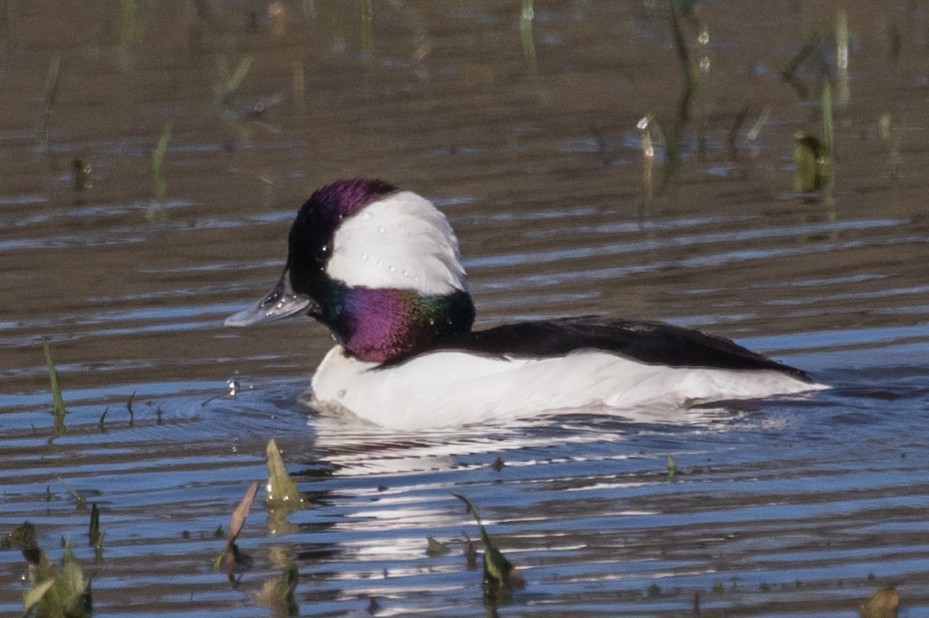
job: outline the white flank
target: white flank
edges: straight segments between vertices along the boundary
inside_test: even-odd
[[[428,200],[410,191],[402,191],[367,206],[358,213],[342,222],[335,232],[333,240],[333,250],[327,266],[327,275],[350,286],[361,286],[371,288],[393,288],[414,290],[426,295],[443,295],[465,289],[465,272],[461,265],[457,240],[445,216]]]
[[[376,364],[358,361],[345,355],[340,346],[329,351],[312,379],[314,406],[324,410],[347,410],[368,421],[395,429],[419,429],[456,426],[490,420],[524,418],[560,411],[589,411],[610,413],[636,419],[638,410],[674,406],[683,416],[685,407],[691,403],[755,398],[820,390],[826,386],[806,383],[776,371],[734,371],[647,365],[598,351],[581,351],[562,357],[539,359],[506,359],[450,351],[426,354],[394,367],[378,370]]]

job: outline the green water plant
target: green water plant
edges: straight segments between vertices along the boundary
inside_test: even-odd
[[[370,69],[373,64],[374,56],[374,36],[373,32],[374,14],[374,5],[373,0],[362,0],[361,5],[361,40],[362,56],[366,66]]]
[[[96,562],[100,562],[102,558],[104,537],[104,533],[100,530],[100,518],[99,509],[96,503],[92,503],[88,533],[88,539],[90,547],[94,549]]]
[[[676,482],[679,471],[673,458],[669,453],[667,456],[667,462],[668,482]]]
[[[536,79],[538,76],[537,56],[533,32],[533,26],[535,14],[533,0],[523,0],[520,19],[520,29],[521,39],[524,57],[527,65],[530,79]]]
[[[92,188],[93,184],[92,176],[93,170],[91,163],[84,159],[78,157],[72,160],[72,189],[77,192]]]
[[[821,111],[823,135],[823,140],[827,156],[830,160],[834,159],[835,153],[835,142],[832,97],[832,89],[831,84],[828,79],[824,79],[821,92]]]
[[[681,90],[678,102],[676,116],[663,133],[663,141],[665,157],[662,178],[662,186],[667,188],[676,177],[681,164],[685,132],[692,118],[692,108],[698,93],[701,74],[709,71],[709,59],[705,52],[709,41],[707,28],[701,21],[694,10],[694,2],[687,0],[668,0],[668,15],[671,34],[679,65],[681,77]],[[695,64],[691,55],[688,39],[694,32],[702,56]]]
[[[283,459],[274,439],[270,439],[266,448],[266,460],[268,476],[265,499],[266,505],[275,508],[284,508],[294,506],[301,509],[304,505],[304,500],[296,484],[288,473],[284,464]]]
[[[86,498],[78,492],[69,484],[60,477],[56,478],[66,489],[75,501],[75,505],[79,511],[83,511],[86,507]]]
[[[251,68],[252,60],[251,56],[247,56],[241,60],[234,70],[230,69],[226,55],[218,55],[216,59],[217,80],[214,88],[217,98],[222,110],[231,110],[234,106],[237,92]]]
[[[849,51],[850,43],[850,37],[847,14],[843,9],[838,11],[836,19],[835,44],[836,82],[837,89],[836,98],[838,103],[843,106],[848,103],[850,96],[850,84],[849,67],[850,55]]]
[[[892,126],[892,119],[891,114],[885,113],[880,116],[878,123],[879,136],[888,145],[888,159],[890,178],[896,180],[898,176],[899,166],[901,161],[900,148],[901,150],[902,132],[901,127]]]
[[[653,136],[652,117],[650,114],[641,118],[637,123],[636,127],[640,133],[642,158],[643,164],[643,183],[642,198],[640,202],[640,214],[644,209],[644,205],[650,202],[653,196],[653,177],[655,157],[655,146]]]
[[[516,568],[495,546],[482,523],[475,506],[468,498],[461,494],[452,492],[454,496],[463,502],[476,521],[484,553],[483,558],[484,591],[485,601],[488,605],[494,606],[499,603],[508,601],[514,589],[525,587],[525,580]]]
[[[119,56],[120,68],[124,71],[128,71],[132,64],[132,50],[143,41],[151,17],[149,13],[143,10],[143,3],[139,0],[120,0],[119,5],[120,28],[119,33]]]
[[[57,370],[52,359],[49,344],[47,339],[43,338],[42,345],[47,369],[49,376],[53,400],[54,431],[56,436],[65,432],[65,417],[67,413],[63,399],[58,378]]]
[[[63,555],[59,565],[54,564],[37,545],[35,528],[30,522],[24,522],[8,536],[8,545],[20,549],[28,565],[27,586],[23,601],[23,617],[53,617],[84,618],[92,615],[92,602],[91,581],[86,577],[71,550],[70,542],[65,541]]]
[[[136,393],[134,390],[130,395],[127,401],[126,406],[127,410],[129,414],[129,427],[134,427],[134,413],[133,404]]]
[[[825,144],[816,136],[806,133],[800,133],[795,136],[795,144],[793,152],[794,170],[794,190],[800,192],[812,192],[821,190],[826,186],[830,162]]]
[[[268,478],[266,485],[265,500],[268,516],[268,528],[273,535],[288,533],[296,528],[287,521],[287,517],[297,510],[304,508],[307,504],[294,481],[287,471],[283,459],[274,439],[270,439],[266,448],[266,459]]]
[[[36,152],[40,155],[44,155],[48,150],[49,128],[57,99],[59,90],[60,78],[61,57],[57,55],[51,59],[46,77],[43,105],[36,126]]]
[[[861,603],[859,607],[859,612],[860,618],[897,618],[900,601],[898,590],[893,586],[888,586],[873,594],[869,599]]]
[[[438,557],[447,554],[450,550],[447,544],[441,542],[432,537],[427,537],[427,543],[426,554],[430,557]]]
[[[831,82],[827,79],[823,78],[820,102],[822,140],[811,134],[801,133],[796,136],[793,157],[795,165],[794,184],[795,191],[806,193],[819,192],[821,197],[829,208],[831,218],[835,218],[833,193],[836,152]]]

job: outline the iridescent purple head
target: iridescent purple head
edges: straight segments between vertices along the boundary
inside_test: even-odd
[[[287,264],[278,285],[255,307],[227,318],[226,325],[243,325],[306,313],[327,325],[346,351],[364,361],[383,362],[399,358],[471,329],[475,312],[467,289],[456,238],[444,215],[427,200],[414,193],[401,190],[382,180],[340,180],[317,190],[301,208],[290,231]]]
[[[398,188],[382,180],[351,179],[337,181],[316,190],[300,209],[290,230],[287,267],[295,290],[304,292],[314,299],[328,283],[326,268],[333,251],[336,230],[344,220],[353,216],[370,204],[398,192]]]

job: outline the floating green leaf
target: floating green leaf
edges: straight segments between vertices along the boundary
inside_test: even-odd
[[[452,492],[452,495],[464,502],[470,512],[474,517],[478,525],[481,540],[484,551],[484,580],[485,598],[491,604],[508,599],[513,588],[521,588],[525,587],[525,581],[519,572],[502,553],[494,545],[481,522],[479,515],[473,503],[464,495]]]
[[[33,546],[33,555],[26,556],[32,566],[29,571],[30,583],[24,598],[24,615],[30,614],[34,609],[37,616],[64,616],[78,618],[84,618],[92,615],[92,598],[90,581],[86,580],[81,568],[73,556],[69,542],[65,542],[64,553],[60,568],[51,563],[41,550]]]
[[[51,356],[50,349],[47,339],[43,338],[42,344],[53,397],[53,409],[55,434],[59,435],[65,431],[65,425],[64,420],[67,413],[61,392],[56,369]]]
[[[266,504],[273,508],[290,508],[294,510],[304,507],[304,500],[295,483],[287,471],[279,450],[274,439],[270,439],[266,448],[266,463],[269,477],[266,488]]]
[[[36,605],[41,602],[44,596],[55,583],[55,579],[48,579],[30,589],[29,589],[24,598],[24,603],[23,614],[25,615],[29,614]]]
[[[432,537],[427,537],[427,547],[426,552],[429,557],[438,557],[447,554],[450,550],[448,546]]]

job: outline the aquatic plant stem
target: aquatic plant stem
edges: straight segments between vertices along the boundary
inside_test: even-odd
[[[53,404],[54,426],[55,434],[59,435],[65,432],[65,425],[64,420],[67,413],[63,399],[58,379],[57,370],[54,364],[51,356],[49,344],[47,339],[43,337],[43,350],[50,381],[50,386],[53,397]]]

